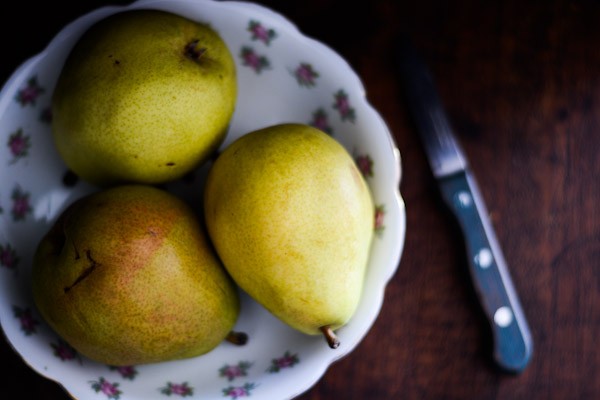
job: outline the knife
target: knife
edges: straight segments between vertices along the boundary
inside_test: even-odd
[[[422,140],[433,174],[437,181],[444,200],[459,222],[464,237],[470,273],[479,300],[492,329],[494,347],[493,356],[497,364],[503,369],[510,372],[519,373],[527,366],[531,358],[533,345],[530,330],[513,284],[504,258],[475,179],[465,155],[453,133],[435,86],[432,75],[412,43],[407,39],[401,39],[396,55],[400,70],[406,102],[413,120]]]

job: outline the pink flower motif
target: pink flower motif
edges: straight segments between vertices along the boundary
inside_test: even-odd
[[[275,31],[272,29],[266,29],[261,23],[257,21],[251,20],[249,23],[247,30],[252,34],[251,39],[254,40],[258,40],[262,42],[268,46],[273,39],[277,36]]]
[[[124,379],[133,380],[138,373],[134,366],[109,366],[109,370],[117,371]]]
[[[178,395],[181,397],[193,396],[193,388],[189,387],[187,382],[179,384],[174,384],[170,382],[167,382],[167,385],[161,389],[161,393],[165,394],[169,396],[173,394]]]
[[[276,373],[283,369],[290,368],[299,363],[299,359],[297,354],[292,354],[288,351],[286,351],[283,356],[279,358],[273,359],[271,365],[267,370],[267,372],[272,373]]]
[[[28,336],[36,332],[36,326],[40,324],[33,316],[29,308],[22,308],[13,305],[13,313],[16,318],[18,318],[21,326],[21,330]]]
[[[360,155],[356,157],[356,163],[363,176],[368,177],[372,177],[373,175],[373,161],[369,155]]]
[[[78,355],[77,351],[64,341],[59,339],[57,343],[51,343],[51,346],[54,350],[54,355],[62,361],[73,360],[78,359]]]
[[[242,386],[235,387],[231,386],[226,388],[222,390],[224,396],[228,396],[232,399],[237,399],[241,397],[248,397],[251,395],[251,391],[256,388],[257,385],[253,383],[247,383]]]
[[[376,234],[380,235],[382,234],[385,227],[384,225],[385,207],[384,205],[378,205],[375,209],[374,229]]]
[[[221,377],[225,377],[230,381],[234,380],[235,378],[245,376],[247,375],[247,371],[253,364],[246,361],[242,361],[235,365],[226,365],[219,369],[219,374]]]
[[[14,189],[11,197],[13,201],[12,211],[11,211],[14,221],[19,221],[25,219],[26,215],[32,212],[29,200],[29,193],[22,191],[20,187],[17,185]]]
[[[311,87],[315,86],[315,80],[320,76],[313,68],[311,64],[305,63],[301,63],[294,72],[297,81],[300,86]]]
[[[119,383],[112,383],[106,380],[101,376],[98,381],[91,381],[91,386],[93,390],[97,393],[101,392],[106,395],[108,399],[119,399],[122,392],[118,389]]]
[[[15,269],[19,262],[19,259],[15,250],[9,243],[3,244],[5,245],[0,244],[0,265],[5,267],[9,269]]]
[[[24,135],[22,129],[20,128],[10,135],[7,144],[10,151],[13,156],[13,161],[12,159],[11,164],[16,162],[20,158],[27,156],[31,144],[29,135]]]
[[[29,79],[26,86],[19,90],[15,98],[22,106],[29,104],[34,105],[37,99],[41,94],[45,92],[45,89],[40,86],[37,81],[37,77],[35,76]]]
[[[324,109],[320,108],[314,112],[312,116],[313,118],[309,124],[321,130],[330,135],[333,133],[333,130],[329,124],[328,120],[328,116]]]
[[[270,68],[270,64],[268,59],[264,56],[258,55],[251,47],[245,46],[241,49],[240,55],[244,66],[247,66],[254,70],[257,74],[262,72],[265,69]]]
[[[174,384],[176,385],[172,385],[172,393],[180,395],[185,395],[190,392],[190,389],[185,385],[180,385]]]
[[[334,94],[335,101],[332,108],[339,110],[338,111],[342,120],[349,120],[350,122],[354,122],[356,117],[355,115],[355,111],[350,105],[348,96],[346,92],[342,88]]]

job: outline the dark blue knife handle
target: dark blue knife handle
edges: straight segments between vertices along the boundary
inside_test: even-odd
[[[444,199],[456,217],[463,232],[472,280],[483,309],[490,322],[494,340],[494,357],[499,366],[510,372],[521,372],[529,362],[532,351],[532,341],[530,332],[493,229],[474,178],[467,170],[440,179],[440,189]]]

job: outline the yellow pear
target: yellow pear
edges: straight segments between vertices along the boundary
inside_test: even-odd
[[[52,97],[53,135],[58,152],[67,165],[75,174],[92,183],[103,186],[118,183],[160,183],[179,178],[202,163],[223,141],[235,108],[237,88],[235,64],[227,45],[216,31],[209,26],[168,12],[155,10],[131,10],[111,15],[91,26],[79,39],[66,60],[59,77]]]
[[[229,335],[239,314],[239,301],[237,288],[221,265],[195,215],[186,203],[166,191],[145,185],[123,185],[100,191],[77,200],[64,211],[47,234],[42,238],[35,254],[32,272],[32,288],[35,304],[46,321],[62,338],[81,354],[107,365],[135,365],[194,357],[211,351]]]
[[[351,156],[340,143],[318,129],[302,124],[279,124],[243,135],[224,150],[209,171],[205,188],[205,217],[209,235],[225,267],[238,285],[273,314],[292,327],[307,334],[325,334],[331,347],[335,348],[339,343],[334,331],[348,322],[355,312],[361,295],[374,227],[374,207],[369,189]]]

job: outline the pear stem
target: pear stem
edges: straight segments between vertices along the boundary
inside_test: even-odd
[[[235,345],[241,346],[246,344],[248,341],[248,336],[247,334],[243,332],[238,332],[233,331],[229,332],[225,339],[227,341]]]
[[[328,344],[331,349],[335,349],[339,347],[340,343],[332,328],[331,327],[327,325],[319,328],[323,334]]]
[[[205,53],[207,49],[203,47],[199,48],[197,48],[197,46],[199,42],[197,39],[192,41],[187,44],[184,50],[185,55],[189,58],[197,62],[198,62],[201,56]]]

